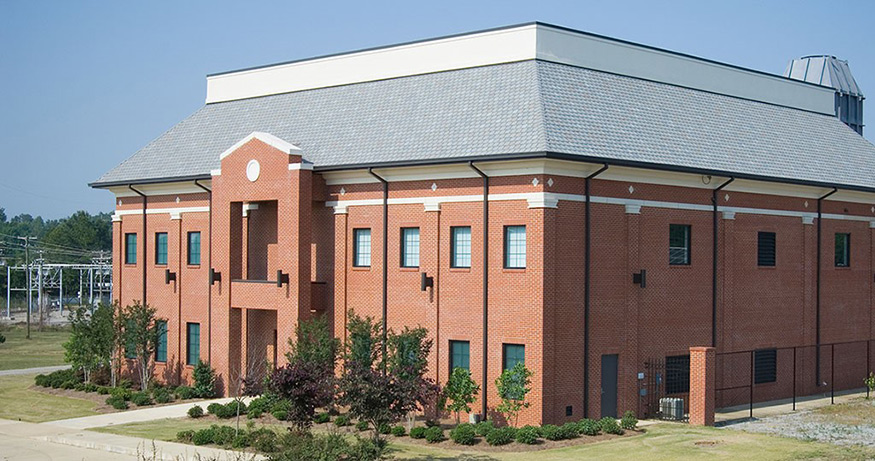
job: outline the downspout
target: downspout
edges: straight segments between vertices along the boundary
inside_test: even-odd
[[[821,244],[822,228],[821,224],[822,218],[822,201],[838,191],[834,186],[832,191],[818,198],[817,203],[817,226],[816,230],[817,236],[816,250],[817,254],[816,259],[816,350],[816,384],[818,387],[822,385],[821,372],[821,279]]]
[[[489,211],[488,199],[489,191],[489,177],[481,170],[474,165],[473,162],[468,162],[469,167],[475,171],[483,180],[483,254],[482,295],[482,361],[482,376],[481,419],[486,420],[488,412],[488,388],[487,383],[488,367],[488,275],[489,227],[488,223]]]
[[[142,304],[147,305],[147,262],[148,258],[147,245],[148,238],[147,237],[147,196],[133,187],[132,185],[128,185],[128,188],[139,195],[143,199],[142,224],[142,231],[143,235],[142,242],[143,253],[142,270]]]
[[[389,184],[385,179],[373,172],[373,168],[368,168],[368,173],[382,183],[383,191],[383,207],[382,264],[382,332],[381,350],[382,358],[382,372],[385,376],[386,371],[387,347],[387,293],[388,261],[388,206]]]
[[[735,178],[730,178],[712,191],[712,204],[713,208],[712,217],[713,245],[712,250],[712,343],[712,347],[717,347],[717,314],[718,262],[718,198],[717,193],[733,182]]]
[[[584,357],[584,389],[583,410],[584,418],[588,418],[589,398],[589,333],[590,311],[590,290],[591,254],[591,180],[609,168],[609,164],[604,164],[601,168],[585,178],[585,208],[584,273],[584,349],[583,353]]]
[[[213,270],[212,261],[212,190],[201,185],[198,180],[194,180],[194,184],[208,193],[208,204],[209,208],[208,213],[208,270]],[[210,294],[207,299],[208,303],[208,321],[207,325],[208,335],[208,348],[207,363],[211,363],[211,335],[212,331],[211,314],[211,292],[212,288],[210,286],[209,290]],[[179,321],[180,323],[180,339],[181,337],[182,321],[180,317]],[[180,249],[182,245],[182,241],[180,241]]]

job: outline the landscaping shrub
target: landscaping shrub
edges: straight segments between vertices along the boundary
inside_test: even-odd
[[[231,443],[231,447],[235,449],[241,449],[245,448],[249,446],[249,441],[248,436],[245,431],[241,431],[238,435],[234,437]]]
[[[132,393],[128,388],[121,387],[111,388],[110,394],[111,396],[120,398],[126,401],[128,401],[131,399]]]
[[[569,422],[560,426],[560,430],[563,432],[566,439],[576,438],[580,435],[580,431],[577,423],[573,422]]]
[[[193,437],[195,433],[193,430],[184,430],[179,432],[178,432],[176,437],[178,441],[185,443],[191,443]]]
[[[433,426],[435,427],[430,427],[426,429],[425,434],[425,439],[430,443],[437,443],[445,440],[444,430],[437,426]]]
[[[235,436],[235,428],[230,426],[211,426],[215,428],[213,436],[213,443],[219,445],[226,446],[231,444]]]
[[[562,440],[564,435],[564,431],[562,431],[560,427],[552,424],[546,424],[541,427],[541,432],[544,438],[548,440],[555,441]]]
[[[210,403],[207,407],[207,412],[214,415],[218,412],[221,412],[224,405],[219,403]]]
[[[73,388],[74,390],[82,392],[85,392],[85,384],[83,383],[76,383]]]
[[[204,445],[208,444],[213,443],[213,439],[215,431],[214,426],[203,429],[195,432],[191,438],[191,442],[195,445]]]
[[[97,391],[100,386],[97,385],[92,383],[86,383],[84,386],[84,391],[92,393]]]
[[[520,428],[517,432],[516,437],[516,441],[520,443],[525,444],[532,445],[537,443],[539,439],[540,435],[540,429],[537,427],[529,425]]]
[[[262,413],[269,412],[271,408],[270,402],[267,398],[263,397],[258,397],[251,400],[249,404],[247,413],[250,415],[255,414],[254,418],[258,418]]]
[[[412,439],[424,439],[427,428],[422,426],[418,426],[411,429],[409,434]]]
[[[402,437],[406,435],[406,429],[401,425],[397,425],[393,427],[392,426],[391,434],[396,437]]]
[[[620,423],[620,427],[625,430],[635,430],[637,427],[638,421],[634,412],[630,410],[625,412],[622,417]]]
[[[598,436],[601,430],[599,423],[597,421],[590,419],[582,419],[577,423],[578,429],[578,433],[587,436]]]
[[[277,419],[277,420],[284,421],[288,418],[288,414],[287,410],[283,410],[281,409],[279,410],[275,410],[271,413],[273,417]]]
[[[188,410],[188,416],[192,418],[199,418],[203,416],[204,412],[202,407],[198,405],[195,405]]]
[[[163,404],[172,402],[173,398],[172,394],[169,389],[162,387],[153,390],[153,396],[156,403]]]
[[[484,437],[488,435],[494,428],[492,421],[488,420],[479,422],[475,426],[475,431],[478,436],[482,436]]]
[[[277,438],[276,433],[266,428],[262,428],[251,432],[248,435],[250,446],[258,451],[266,453],[276,452],[277,448],[276,442]]]
[[[335,426],[340,427],[348,426],[350,424],[350,420],[348,416],[346,415],[340,415],[335,418],[334,422]]]
[[[387,435],[391,433],[391,429],[392,429],[390,425],[385,423],[381,423],[378,427],[377,429],[380,434]]]
[[[48,383],[49,383],[49,377],[43,374],[38,374],[35,378],[35,385],[45,387],[50,387]]]
[[[239,407],[239,415],[245,415],[248,409],[244,401],[238,400],[233,400],[225,405],[226,409],[226,414],[230,415],[226,417],[235,417],[238,413],[238,405]]]
[[[195,398],[194,388],[182,385],[175,388],[174,392],[177,398],[182,400],[186,400]]]
[[[44,387],[57,388],[61,388],[62,385],[67,382],[72,382],[74,387],[76,383],[81,382],[74,370],[70,369],[63,370],[59,370],[46,375],[40,374],[35,379],[35,384]]]
[[[202,398],[213,398],[216,396],[215,385],[215,378],[216,380],[215,370],[208,364],[201,360],[195,366],[193,372],[194,380],[193,393],[195,397]]]
[[[361,420],[356,423],[355,428],[359,431],[364,431],[368,430],[368,422],[363,420]]]
[[[129,408],[126,400],[120,396],[111,396],[106,399],[106,404],[111,406],[115,409],[122,410]]]
[[[68,381],[63,382],[60,386],[61,389],[70,390],[70,389],[74,389],[77,384],[76,381],[72,380],[68,380]]]
[[[350,440],[340,434],[303,434],[290,432],[280,436],[278,444],[281,448],[277,453],[270,456],[269,461],[288,461],[311,460],[316,461],[331,460],[369,461],[383,459],[384,444],[360,438]]]
[[[105,386],[99,386],[96,391],[98,395],[109,395],[111,391],[112,388]]]
[[[611,417],[605,417],[599,420],[599,424],[601,431],[607,434],[613,434],[618,435],[623,434],[623,430],[618,423],[617,420]]]
[[[486,440],[489,445],[496,446],[505,445],[511,443],[514,439],[516,434],[512,427],[503,427],[501,428],[496,428],[489,432],[486,437]]]
[[[450,431],[450,437],[453,442],[462,445],[473,445],[476,440],[476,434],[474,426],[472,424],[464,423],[458,425]]]
[[[138,406],[148,406],[154,404],[150,395],[146,392],[136,392],[131,395],[131,402]]]
[[[313,421],[317,424],[321,424],[330,422],[331,419],[329,413],[325,412],[321,413],[318,413],[314,416]]]

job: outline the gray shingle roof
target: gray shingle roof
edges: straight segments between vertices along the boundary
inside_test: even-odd
[[[743,174],[875,189],[875,147],[834,117],[679,87],[541,61],[527,61],[211,104],[203,107],[97,180],[94,186],[157,179],[203,176],[219,166],[219,154],[253,131],[268,132],[301,147],[305,158],[319,168],[547,152],[585,156],[594,158]]]

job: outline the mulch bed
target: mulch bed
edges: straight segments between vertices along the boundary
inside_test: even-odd
[[[193,406],[199,400],[176,400],[172,402],[161,404],[157,403],[140,407],[128,401],[129,407],[127,410],[118,410],[106,404],[106,400],[111,395],[102,395],[95,392],[89,392],[79,391],[72,389],[48,388],[35,385],[29,385],[28,389],[34,391],[46,394],[70,398],[74,398],[93,402],[96,404],[95,411],[99,413],[114,413],[128,411],[135,409],[150,408],[192,402]]]

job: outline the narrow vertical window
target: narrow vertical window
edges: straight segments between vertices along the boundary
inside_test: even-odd
[[[420,255],[420,235],[419,228],[401,228],[401,266],[403,267],[414,268],[419,267]]]
[[[691,250],[690,240],[691,226],[687,225],[674,224],[670,224],[669,233],[669,265],[689,265],[691,260],[690,256]]]
[[[371,263],[371,229],[354,229],[354,248],[353,263],[355,267],[370,267]]]
[[[451,227],[451,267],[456,268],[471,268],[471,227],[465,227]]]
[[[506,370],[512,369],[517,363],[521,363],[525,364],[525,346],[517,344],[503,344],[503,369]]]
[[[504,229],[504,267],[511,269],[522,269],[526,268],[526,226],[506,226]]]
[[[158,340],[156,345],[155,354],[155,362],[167,362],[167,321],[157,321],[156,325],[158,332]]]
[[[470,343],[467,341],[450,341],[450,373],[456,368],[463,368],[470,371],[469,362],[470,364]]]
[[[776,266],[776,234],[773,232],[758,232],[758,266],[767,267],[772,267]]]
[[[850,233],[835,233],[835,267],[850,267]]]
[[[126,233],[125,236],[125,264],[137,264],[137,233]]]
[[[199,353],[200,353],[200,323],[187,323],[187,350],[186,363],[189,365],[196,365],[200,359]]]
[[[160,265],[167,265],[168,261],[168,233],[155,233],[155,264]]]
[[[188,232],[188,256],[187,260],[189,265],[201,265],[201,232]]]

